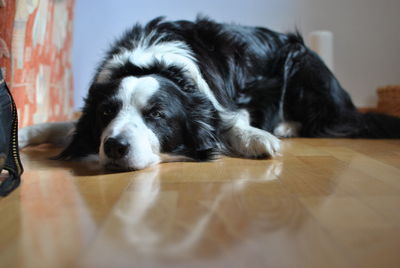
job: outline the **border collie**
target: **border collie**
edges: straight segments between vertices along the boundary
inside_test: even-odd
[[[195,21],[166,21],[161,17],[150,21],[146,26],[136,25],[114,43],[97,69],[91,84],[80,119],[75,123],[44,124],[24,129],[20,136],[22,146],[65,139],[65,133],[74,128],[70,142],[57,158],[69,159],[98,153],[101,165],[111,170],[138,170],[160,162],[177,161],[207,161],[218,155],[225,155],[249,158],[271,157],[279,153],[280,145],[279,137],[340,137],[363,138],[400,138],[400,119],[378,114],[362,114],[357,111],[349,96],[316,53],[306,47],[299,33],[282,34],[263,28],[218,23],[206,18],[199,18]]]

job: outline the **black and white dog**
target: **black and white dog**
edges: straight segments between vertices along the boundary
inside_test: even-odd
[[[210,160],[217,155],[227,155],[251,158],[274,156],[280,149],[279,137],[341,137],[364,138],[400,138],[400,119],[377,114],[359,114],[350,98],[330,71],[316,54],[305,46],[301,36],[297,33],[291,34],[281,34],[265,28],[234,25],[217,23],[206,18],[200,18],[195,21],[166,21],[162,18],[156,18],[144,26],[136,25],[115,42],[98,68],[91,85],[81,117],[77,123],[62,123],[38,125],[21,131],[21,146],[63,139],[68,129],[75,128],[71,140],[59,158],[69,159],[98,153],[102,166],[115,170],[138,170],[160,162],[189,160],[200,161]]]

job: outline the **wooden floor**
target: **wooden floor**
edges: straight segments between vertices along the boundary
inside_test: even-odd
[[[169,163],[142,171],[113,174],[103,174],[94,163],[59,162],[47,159],[57,153],[59,149],[46,146],[26,149],[22,154],[25,171],[21,187],[11,195],[0,200],[0,267],[113,267],[244,267],[248,268],[263,267],[306,267],[346,267],[379,268],[400,267],[400,140],[385,141],[306,139],[284,140],[282,155],[272,160],[252,160],[225,158],[211,163]]]

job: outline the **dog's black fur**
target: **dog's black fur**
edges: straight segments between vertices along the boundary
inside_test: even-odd
[[[249,112],[252,126],[271,132],[281,121],[293,121],[301,124],[300,137],[400,138],[400,119],[384,115],[371,113],[362,114],[357,111],[348,94],[316,53],[306,47],[299,33],[281,34],[262,27],[248,27],[226,24],[220,24],[206,18],[199,18],[195,22],[185,21],[166,21],[160,17],[143,26],[137,25],[125,33],[112,47],[99,67],[90,88],[88,96],[72,142],[59,157],[68,158],[98,152],[101,132],[119,108],[117,104],[103,106],[116,89],[122,78],[129,76],[155,75],[164,81],[163,92],[154,103],[163,108],[163,121],[157,121],[145,116],[146,122],[156,133],[162,144],[162,151],[185,155],[197,160],[208,160],[218,150],[222,132],[226,131],[224,122],[205,94],[198,90],[196,83],[186,77],[180,67],[166,64],[161,61],[154,60],[154,64],[146,67],[140,67],[129,61],[123,65],[112,69],[109,81],[97,84],[96,78],[104,68],[106,62],[124,49],[132,51],[139,40],[149,35],[149,42],[169,41],[181,41],[191,49],[202,75],[220,104],[230,111],[235,112],[243,108]],[[204,123],[212,126],[212,130],[203,128]]]

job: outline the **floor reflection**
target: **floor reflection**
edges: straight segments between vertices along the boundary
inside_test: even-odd
[[[150,265],[154,262],[163,261],[175,261],[209,259],[225,254],[233,248],[243,246],[253,250],[252,240],[260,238],[277,229],[284,229],[286,233],[295,231],[301,223],[305,215],[297,200],[285,190],[279,179],[284,164],[280,161],[265,161],[265,165],[252,165],[250,161],[243,160],[244,164],[236,167],[226,160],[209,166],[208,170],[191,170],[197,167],[192,164],[177,164],[166,166],[161,165],[141,172],[134,176],[130,185],[114,209],[114,213],[87,259],[88,263],[102,266],[107,256],[116,260],[123,266],[128,264],[133,258],[137,264]]]

